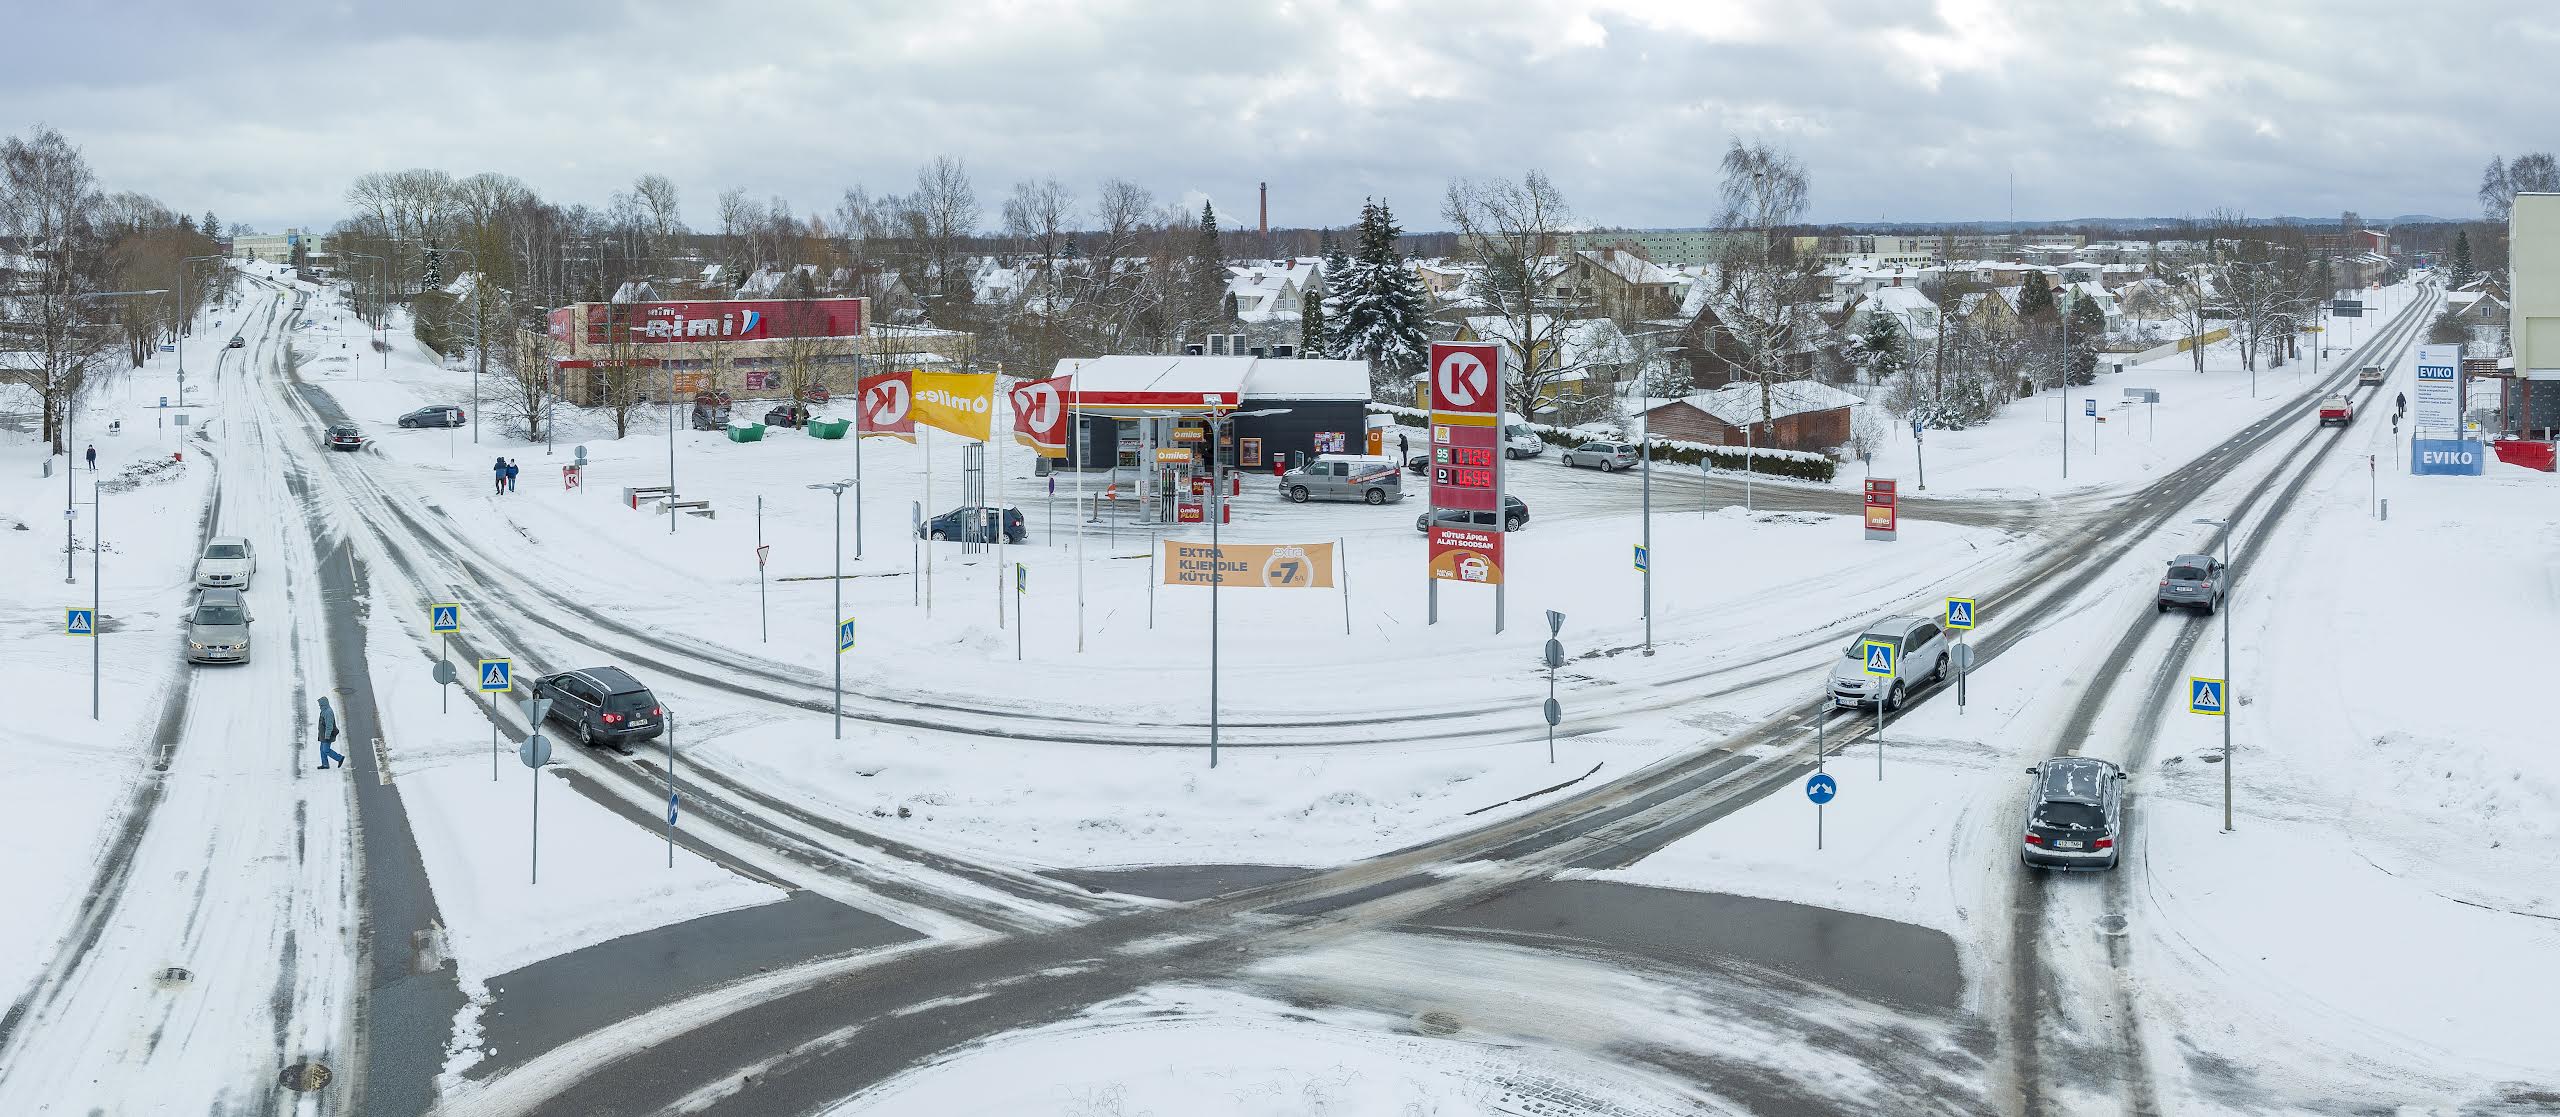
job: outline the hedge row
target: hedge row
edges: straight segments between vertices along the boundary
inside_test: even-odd
[[[1739,448],[1657,438],[1651,440],[1656,460],[1694,466],[1706,461],[1716,468],[1826,482],[1833,480],[1838,463],[1828,455],[1759,447],[1748,452]],[[1530,422],[1530,429],[1552,444],[1569,446],[1606,437],[1584,431]],[[1428,425],[1429,413],[1424,410],[1396,405],[1372,403],[1368,409],[1419,425]]]

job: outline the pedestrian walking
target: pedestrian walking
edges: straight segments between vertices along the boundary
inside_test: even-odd
[[[516,490],[519,471],[519,464],[513,459],[508,459],[505,470],[505,483],[507,492],[512,493]]]
[[[93,444],[87,447],[85,456],[90,471],[94,473],[97,468],[97,454]]]
[[[505,493],[508,463],[504,457],[497,457],[493,465],[493,481],[496,493],[501,495]]]
[[[1400,464],[1410,462],[1409,436],[1399,433],[1397,440],[1399,452],[1398,459]]]
[[[334,749],[333,745],[339,734],[337,721],[328,698],[323,696],[319,700],[319,721],[318,738],[320,746],[320,770],[330,769],[332,760],[336,761],[338,767],[343,768],[346,757]]]

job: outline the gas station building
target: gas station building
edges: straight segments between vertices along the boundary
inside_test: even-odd
[[[1213,441],[1218,465],[1245,475],[1269,474],[1276,463],[1296,464],[1319,453],[1368,453],[1369,366],[1364,361],[1179,355],[1122,355],[1058,362],[1052,378],[1069,413],[1069,453],[1053,463],[1056,468],[1111,472],[1117,477],[1135,476],[1138,495],[1153,516],[1172,517],[1177,479],[1206,475]]]

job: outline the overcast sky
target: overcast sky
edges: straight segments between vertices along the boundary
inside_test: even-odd
[[[389,5],[136,2],[16,5],[8,20],[21,48],[0,71],[1,131],[48,122],[84,148],[105,185],[268,229],[334,223],[355,174],[420,166],[514,174],[550,199],[600,204],[645,171],[675,179],[693,225],[709,225],[720,189],[786,197],[801,214],[829,209],[848,184],[903,192],[924,159],[950,153],[970,168],[991,227],[1013,181],[1055,175],[1088,200],[1102,178],[1128,176],[1167,200],[1213,198],[1230,227],[1252,224],[1256,182],[1269,181],[1273,225],[1348,224],[1365,194],[1388,197],[1409,229],[1431,229],[1448,179],[1546,170],[1585,224],[1651,227],[1711,224],[1716,158],[1730,135],[1791,147],[1810,167],[1816,220],[1984,220],[2017,217],[2176,215],[2230,205],[2252,214],[2472,215],[2479,168],[2493,154],[2560,147],[2559,4],[2341,0],[1637,0],[1509,4],[1491,0],[1366,3],[1329,0],[677,4],[459,0]]]

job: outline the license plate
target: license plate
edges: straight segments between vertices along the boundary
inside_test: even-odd
[[[2054,844],[2057,849],[2082,849],[2083,843],[2078,841],[2056,841]]]
[[[651,721],[646,719],[636,719],[631,722],[632,728],[644,728],[655,724]]]

